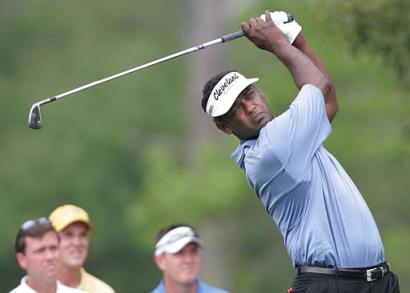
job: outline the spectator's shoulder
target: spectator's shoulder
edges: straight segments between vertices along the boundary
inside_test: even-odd
[[[154,289],[149,293],[164,293],[165,291],[165,289],[164,284],[162,279],[155,289]]]
[[[68,287],[60,283],[59,285],[58,283],[58,288],[57,293],[86,293],[88,292],[84,291],[74,288]]]
[[[200,286],[203,292],[216,293],[229,293],[229,292],[223,289],[217,288],[202,281],[199,281]]]
[[[82,272],[82,278],[81,283],[79,287],[79,289],[92,293],[115,293],[114,289],[109,285],[100,279],[90,274],[83,269]]]

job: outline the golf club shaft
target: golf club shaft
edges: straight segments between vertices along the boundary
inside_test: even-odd
[[[41,104],[46,104],[54,101],[58,99],[72,94],[95,86],[100,84],[120,77],[143,69],[175,58],[195,52],[215,45],[233,40],[240,37],[244,36],[243,31],[238,31],[219,38],[202,44],[167,56],[147,63],[113,75],[81,86],[61,94],[43,100]]]

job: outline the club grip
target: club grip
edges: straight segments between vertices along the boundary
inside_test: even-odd
[[[239,31],[226,35],[221,38],[222,40],[222,42],[227,42],[244,36],[244,34],[242,30],[240,31]]]

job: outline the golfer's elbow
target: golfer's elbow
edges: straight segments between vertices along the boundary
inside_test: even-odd
[[[331,93],[333,88],[333,83],[327,78],[323,76],[322,76],[318,82],[318,87],[321,91],[326,100]]]
[[[336,115],[339,109],[339,105],[337,100],[336,91],[335,87],[332,81],[326,78],[325,80],[326,80],[323,84],[321,90],[323,94],[325,101],[326,112],[328,117],[329,121],[332,122]]]

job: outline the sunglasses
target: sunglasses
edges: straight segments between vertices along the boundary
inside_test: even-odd
[[[39,225],[51,225],[50,221],[45,217],[40,217],[42,218],[35,219],[31,219],[26,221],[22,224],[20,228],[22,232],[27,232],[31,230]]]

